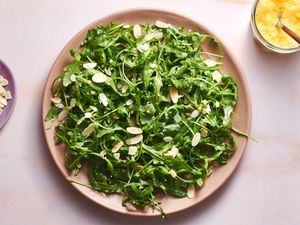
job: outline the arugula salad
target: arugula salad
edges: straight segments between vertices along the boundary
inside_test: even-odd
[[[52,105],[45,119],[59,121],[55,128],[56,143],[65,143],[66,167],[77,174],[86,166],[90,184],[85,184],[94,190],[108,194],[115,193],[123,193],[123,205],[139,208],[150,206],[163,212],[155,195],[160,194],[169,196],[194,198],[196,190],[200,188],[215,166],[226,164],[237,147],[236,139],[232,135],[230,131],[234,130],[230,121],[237,99],[237,85],[235,79],[219,70],[222,66],[222,56],[220,46],[216,38],[209,35],[177,28],[169,24],[159,21],[154,24],[131,25],[121,24],[113,21],[106,26],[99,25],[89,31],[80,49],[71,50],[73,61],[65,67],[64,72],[53,81],[52,95]],[[207,41],[213,42],[220,50],[220,54],[207,52],[200,46]]]

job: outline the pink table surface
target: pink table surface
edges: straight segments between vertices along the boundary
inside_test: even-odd
[[[211,225],[220,224],[225,225],[240,224],[247,225],[260,224],[280,225],[284,224],[293,225],[300,224],[299,204],[300,166],[300,53],[289,55],[279,55],[263,52],[253,41],[249,21],[253,1],[241,0],[137,0],[104,0],[71,1],[45,0],[41,1],[27,0],[0,0],[0,56],[8,65],[16,78],[18,98],[15,110],[10,120],[0,132],[0,225],[28,225],[41,224],[45,225],[76,224],[162,224]],[[240,164],[233,176],[222,188],[206,201],[188,210],[171,216],[167,224],[159,218],[142,218],[125,216],[114,213],[92,203],[77,193],[62,177],[51,158],[44,140],[41,124],[41,100],[43,88],[49,71],[57,55],[69,39],[85,25],[111,12],[132,7],[153,7],[171,10],[188,16],[210,28],[221,37],[240,61],[248,80],[251,92],[253,108],[252,136],[258,139],[258,144],[250,141]]]

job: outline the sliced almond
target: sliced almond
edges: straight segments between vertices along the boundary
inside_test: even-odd
[[[128,106],[133,104],[133,100],[132,99],[128,99],[130,100],[127,100],[125,104]]]
[[[205,99],[201,101],[202,104],[207,105],[208,103],[209,102]]]
[[[122,26],[126,29],[130,28],[130,25],[129,24],[125,24]]]
[[[76,98],[71,98],[70,102],[70,106],[71,108],[75,107],[76,103]]]
[[[82,135],[86,137],[90,136],[94,131],[96,127],[97,129],[98,125],[94,123],[89,124],[84,130],[83,129]]]
[[[199,132],[195,133],[195,134],[192,139],[192,145],[193,147],[199,144],[201,138],[201,134]]]
[[[170,175],[174,178],[178,177],[177,176],[177,174],[175,170],[171,169],[169,172]]]
[[[211,59],[207,59],[203,62],[209,67],[213,67],[218,64],[217,63],[217,62]]]
[[[164,22],[157,20],[159,21],[156,21],[155,25],[160,28],[166,28],[170,27],[170,24]]]
[[[91,69],[96,67],[97,65],[97,63],[86,63],[82,65],[84,66],[83,67],[87,69]]]
[[[191,113],[191,117],[194,118],[198,117],[199,115],[199,110],[195,110]]]
[[[187,193],[187,197],[191,199],[192,198],[195,196],[195,186],[192,184],[191,183],[188,187]]]
[[[173,103],[177,103],[179,98],[178,94],[178,90],[176,88],[172,87],[169,89],[169,94]]]
[[[126,129],[128,133],[133,134],[142,134],[143,133],[142,129],[141,129],[137,127],[127,127]]]
[[[121,91],[123,94],[126,93],[126,92],[128,89],[129,88],[128,85],[124,85],[121,87]]]
[[[7,106],[7,102],[6,98],[2,97],[0,97],[0,103],[5,106]]]
[[[207,114],[211,112],[211,109],[209,104],[207,104],[206,108],[203,108],[202,111],[203,114]]]
[[[142,29],[140,25],[134,25],[133,30],[133,34],[136,39],[140,37],[142,34]]]
[[[101,103],[105,106],[109,105],[108,104],[108,100],[105,94],[104,93],[100,93],[99,95],[99,99]]]
[[[146,34],[143,40],[144,41],[149,41],[153,39],[154,38],[154,34],[153,33],[149,33],[147,34]]]
[[[4,86],[8,85],[8,80],[4,78],[2,78],[1,81],[0,86]]]
[[[58,118],[57,118],[59,122],[63,121],[66,117],[68,113],[68,110],[64,109],[58,114]]]
[[[179,150],[176,146],[172,146],[172,147],[168,152],[164,153],[165,156],[172,157],[172,158],[176,157],[179,152]]]
[[[215,105],[218,109],[220,107],[220,103],[217,101],[216,100]]]
[[[134,145],[139,143],[143,140],[143,136],[144,135],[140,134],[136,136],[128,139],[126,140],[126,144],[130,145]]]
[[[97,112],[98,111],[97,107],[93,106],[90,106],[91,109],[95,112]]]
[[[120,159],[120,153],[113,153],[113,157],[118,160]]]
[[[0,95],[2,95],[6,93],[6,91],[0,84]]]
[[[70,79],[73,83],[74,82],[76,81],[76,77],[73,73],[70,77]]]
[[[107,80],[107,76],[103,73],[99,72],[99,73],[94,74],[92,78],[92,81],[95,83],[103,83]]]
[[[106,152],[107,151],[103,150],[99,153],[100,157],[105,158]]]
[[[114,153],[118,151],[119,151],[119,149],[125,144],[123,143],[125,142],[121,141],[117,143],[113,146],[112,151]]]
[[[136,154],[138,150],[137,146],[130,146],[128,149],[128,155],[135,155]]]
[[[145,44],[141,44],[137,46],[137,50],[143,53],[144,52],[148,51],[150,47],[148,43],[143,43]]]
[[[222,78],[222,74],[218,71],[214,71],[212,74],[212,76],[213,80],[217,82],[221,81]]]
[[[154,33],[153,36],[155,39],[162,39],[163,37],[163,33],[161,32],[156,32],[158,33]]]
[[[167,136],[162,139],[166,142],[170,142],[174,139],[172,137],[168,136]]]
[[[53,97],[52,99],[51,97],[51,101],[55,104],[58,104],[62,102],[60,101],[62,101],[60,97]]]
[[[86,113],[85,114],[85,118],[91,118],[92,117],[92,113],[88,112]]]
[[[62,109],[64,108],[64,104],[63,103],[59,103],[54,105],[57,106],[55,107]]]

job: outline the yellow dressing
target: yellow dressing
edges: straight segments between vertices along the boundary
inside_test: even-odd
[[[278,47],[289,48],[296,47],[300,45],[289,36],[280,28],[276,26],[280,15],[282,23],[299,35],[300,35],[300,0],[262,0],[258,3],[256,11],[255,20],[258,30],[263,38],[268,42],[273,45]]]

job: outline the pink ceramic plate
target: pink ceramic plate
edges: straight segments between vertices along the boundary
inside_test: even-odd
[[[175,26],[184,26],[186,29],[208,34],[215,36],[211,31],[200,24],[186,17],[170,12],[152,9],[132,9],[111,14],[90,24],[84,28],[77,34],[70,41],[64,48],[57,58],[50,72],[45,87],[42,108],[42,117],[45,117],[51,105],[51,85],[54,79],[63,72],[63,67],[71,61],[69,50],[73,48],[79,48],[86,35],[88,30],[94,27],[98,24],[106,25],[113,20],[123,23],[129,24],[148,23],[154,23],[157,19],[171,24]],[[201,202],[219,188],[230,176],[239,163],[247,142],[246,137],[238,136],[238,147],[235,153],[226,165],[215,169],[213,173],[207,178],[203,187],[198,191],[193,199],[183,198],[176,198],[170,197],[163,199],[161,205],[167,214],[177,212],[190,207]],[[225,45],[221,41],[224,55],[223,61],[224,65],[222,70],[235,78],[238,84],[238,94],[239,98],[235,110],[238,118],[233,121],[234,126],[238,129],[248,133],[250,132],[251,120],[251,102],[247,82],[239,64]],[[102,206],[121,213],[142,216],[147,216],[160,215],[160,212],[148,208],[143,211],[129,211],[121,205],[122,196],[116,194],[108,196],[77,184],[71,183],[77,190],[91,200]],[[46,129],[47,124],[43,121],[45,135],[48,146],[52,156],[56,164],[66,179],[68,180],[72,179],[82,183],[88,183],[87,177],[83,170],[76,178],[70,174],[65,165],[64,146],[55,144],[54,136],[55,136],[53,127],[50,129]]]

